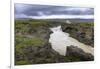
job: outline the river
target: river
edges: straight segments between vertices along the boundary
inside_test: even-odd
[[[50,28],[50,30],[54,33],[50,34],[50,37],[49,42],[50,42],[53,49],[61,55],[66,56],[67,51],[67,47],[73,45],[73,46],[77,46],[77,47],[82,49],[84,52],[89,53],[93,55],[94,55],[94,48],[90,46],[86,45],[71,37],[70,38],[70,34],[68,33],[63,32],[61,26],[57,26],[57,27]]]

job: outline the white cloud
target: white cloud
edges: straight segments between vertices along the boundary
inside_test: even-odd
[[[71,8],[67,7],[66,8],[64,7],[62,8],[58,8],[57,11],[71,11],[72,12],[77,11],[81,12],[79,11],[83,12],[90,11],[91,13],[91,8],[87,8],[81,7],[80,8],[76,7],[69,7]]]
[[[90,10],[90,8],[68,8],[65,10],[75,11],[73,10],[85,11]]]
[[[29,18],[36,19],[69,19],[67,18],[72,19],[76,18],[89,19],[93,19],[95,17],[92,15],[52,15],[48,16],[29,16]]]
[[[78,18],[83,19],[93,19],[95,17],[92,15],[66,15],[62,14],[64,15],[58,15],[60,14],[56,15],[52,14],[54,15],[46,15],[42,12],[36,12],[40,15],[38,16],[32,16],[23,14],[19,14],[15,15],[15,18],[26,18],[39,19],[80,19]]]

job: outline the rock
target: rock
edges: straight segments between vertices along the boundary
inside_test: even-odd
[[[89,45],[91,46],[94,47],[94,29],[93,26],[91,26],[91,24],[88,24],[89,23],[81,25],[81,24],[77,24],[77,25],[76,24],[62,24],[62,29],[65,32],[69,33],[71,37],[75,38],[76,39],[79,41],[87,45]],[[89,26],[90,25],[90,26]]]
[[[94,56],[88,53],[86,53],[81,49],[77,47],[73,46],[69,46],[68,48],[67,46],[67,54],[65,55],[70,56],[79,58],[83,61],[90,61],[94,60]]]

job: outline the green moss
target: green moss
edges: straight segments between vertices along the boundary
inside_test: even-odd
[[[16,63],[15,61],[16,65],[20,65],[29,64],[29,62],[25,61],[29,59],[27,59],[28,57],[26,53],[32,53],[30,51],[32,50],[28,51],[26,51],[32,48],[34,48],[34,46],[39,47],[44,46],[45,43],[46,42],[41,39],[37,37],[33,38],[28,38],[23,36],[17,35],[16,34],[15,45],[15,57]],[[26,60],[24,61],[19,61],[21,60]],[[30,57],[31,57],[31,56],[30,55]]]
[[[94,23],[80,23],[78,24],[82,27],[93,27],[94,25]]]
[[[16,61],[16,65],[24,65],[29,64],[29,62],[24,60],[19,60],[21,61]]]
[[[31,39],[25,39],[22,43],[28,46],[30,45],[33,46],[40,46],[44,45],[44,41],[39,38],[35,38]]]
[[[16,34],[17,32],[24,33],[28,33],[28,32],[30,28],[28,27],[30,26],[23,23],[14,23],[16,24],[15,27],[16,29],[15,30]]]
[[[37,37],[33,38],[28,38],[21,36],[16,36],[16,41],[15,39],[16,45],[29,46],[41,46],[45,44],[45,41],[44,40]]]
[[[30,22],[31,25],[36,26],[42,26],[48,24],[45,22]]]
[[[15,51],[20,54],[23,54],[25,52],[22,50],[28,47],[35,46],[40,47],[45,45],[45,41],[41,39],[36,37],[34,38],[27,38],[23,36],[17,35],[16,34],[15,45]]]
[[[15,33],[27,34],[31,33],[36,32],[40,29],[43,28],[48,28],[50,25],[51,24],[46,21],[42,21],[28,20],[27,21],[21,20],[16,20],[15,23]]]

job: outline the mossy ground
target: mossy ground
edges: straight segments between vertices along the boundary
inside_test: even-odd
[[[50,47],[50,49],[44,46],[49,46],[47,45],[46,44],[48,43],[49,36],[51,31],[48,29],[51,27],[59,25],[62,25],[62,28],[64,32],[66,32],[70,33],[70,36],[77,39],[81,42],[88,44],[93,44],[93,41],[92,40],[88,38],[88,36],[86,38],[86,35],[90,35],[89,36],[93,38],[93,30],[91,33],[91,28],[93,28],[94,24],[92,23],[88,23],[68,24],[60,22],[47,21],[43,20],[15,20],[15,65],[22,65],[33,64],[48,63],[66,62],[83,61],[79,58],[81,57],[65,56],[65,57],[58,54],[54,52],[53,54]],[[83,36],[77,36],[77,32],[86,33],[85,37],[83,39]],[[86,43],[89,42],[91,43]],[[50,52],[48,51],[50,50]]]

